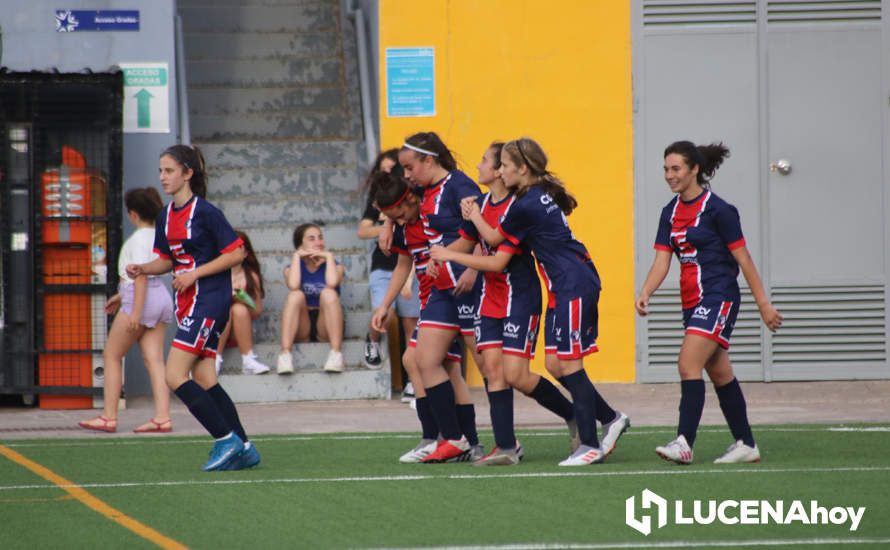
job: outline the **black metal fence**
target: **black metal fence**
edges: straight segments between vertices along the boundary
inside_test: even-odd
[[[122,73],[74,74],[0,72],[0,248],[2,287],[0,315],[0,393],[22,395],[28,403],[37,395],[42,408],[83,408],[92,406],[93,395],[101,392],[102,352],[106,340],[108,319],[104,311],[106,296],[114,293],[117,281],[117,255],[122,241]]]

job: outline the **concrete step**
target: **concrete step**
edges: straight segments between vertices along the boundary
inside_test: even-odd
[[[357,170],[354,166],[286,169],[285,168],[209,170],[209,194],[213,200],[236,199],[254,196],[281,197],[285,196],[298,197],[324,197],[332,201],[354,201],[356,209],[364,207],[363,197],[359,189]]]
[[[359,204],[358,191],[335,200],[329,197],[302,196],[282,197],[252,197],[239,200],[228,199],[215,203],[224,213],[233,227],[249,227],[255,223],[295,224],[306,222],[343,223],[357,223],[360,217],[362,208]]]
[[[224,5],[217,4],[198,6],[182,5],[178,10],[183,22],[183,28],[191,32],[201,31],[222,32],[254,32],[339,31],[339,5],[335,0],[326,2],[302,3],[290,5]]]
[[[278,346],[280,341],[281,312],[277,310],[264,310],[261,316],[253,323],[254,335],[254,341],[256,345],[267,344]],[[359,340],[363,342],[368,330],[368,325],[372,312],[368,310],[364,311],[353,310],[345,312],[344,321],[344,338],[348,340]],[[270,360],[274,361],[274,357]]]
[[[295,138],[330,139],[337,140],[355,138],[351,113],[344,109],[315,111],[301,109],[288,111],[255,113],[230,113],[224,116],[213,114],[194,115],[190,117],[191,132],[198,139],[209,139],[219,141],[249,140],[273,138]]]
[[[189,93],[190,116],[203,116],[210,115],[223,116],[235,114],[277,113],[298,110],[321,111],[319,110],[345,109],[345,91],[339,87],[280,87],[276,88],[194,88]]]
[[[327,373],[323,371],[296,372],[290,375],[279,375],[272,373],[261,375],[223,374],[220,378],[220,382],[235,403],[334,400],[367,399],[391,399],[391,377],[388,367],[379,370],[357,369],[339,373]]]
[[[187,80],[189,88],[229,86],[238,87],[257,87],[337,85],[342,86],[342,59],[338,57],[323,57],[309,58],[289,57],[285,58],[254,60],[196,60],[186,61]]]
[[[345,167],[354,169],[358,163],[360,143],[355,141],[299,142],[284,141],[280,142],[233,142],[211,143],[201,146],[211,178],[217,169],[247,168],[288,168],[325,166]]]
[[[337,33],[332,31],[322,32],[311,31],[289,32],[188,32],[184,32],[185,54],[187,60],[216,59],[257,59],[281,57],[297,57],[330,56],[340,51],[341,41]]]
[[[331,348],[328,343],[317,342],[315,343],[295,343],[292,350],[292,360],[295,372],[321,371]],[[367,369],[363,364],[364,348],[364,338],[360,339],[344,340],[342,347],[342,351],[347,369]],[[275,369],[278,355],[280,351],[280,343],[276,342],[254,343],[254,351],[259,361]],[[240,373],[241,365],[240,353],[236,347],[225,349],[222,373]]]
[[[279,255],[289,258],[293,251],[293,231],[297,224],[293,223],[279,224],[271,224],[263,223],[256,226],[240,226],[239,228],[247,233],[256,252],[260,255]],[[357,223],[345,224],[327,225],[322,228],[327,248],[333,251],[349,251],[354,254],[357,248],[360,253],[368,252],[369,256],[373,249],[368,241],[359,241],[356,237],[356,229]]]
[[[341,286],[341,299],[347,309],[363,307],[362,303],[352,301],[350,296],[355,286],[361,284],[366,285],[368,270],[370,263],[370,254],[362,253],[358,254],[344,254],[337,256],[337,260],[344,266],[345,270],[344,282]],[[277,298],[267,306],[271,308],[273,303],[278,303],[280,309],[280,301],[285,297],[283,274],[284,268],[289,266],[291,261],[291,252],[284,251],[277,253],[268,253],[258,254],[258,259],[260,263],[267,295],[271,294]],[[367,295],[366,287],[359,295]],[[281,285],[281,290],[276,289],[274,285]]]

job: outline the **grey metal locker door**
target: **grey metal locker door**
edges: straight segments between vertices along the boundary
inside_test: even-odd
[[[637,97],[634,122],[635,148],[637,274],[638,288],[653,258],[653,244],[661,210],[673,196],[663,178],[662,150],[673,141],[687,139],[697,142],[723,141],[730,146],[732,156],[719,171],[713,183],[713,191],[740,208],[747,243],[755,261],[760,263],[760,184],[755,167],[760,163],[758,98],[759,66],[755,2],[701,2],[693,6],[689,2],[645,0],[635,4],[634,86]],[[679,288],[679,265],[673,258],[671,272],[651,302],[650,315],[638,323],[638,378],[642,381],[675,381],[677,377],[676,361],[683,335]],[[732,357],[740,379],[763,379],[763,372],[759,318],[750,296],[743,295],[743,307],[733,337]]]
[[[888,23],[880,15],[890,9],[890,0],[776,0],[744,1],[708,0],[633,0],[634,106],[637,273],[639,287],[653,257],[651,249],[659,211],[671,196],[661,178],[661,151],[668,142],[681,138],[701,142],[724,140],[734,153],[714,179],[714,192],[739,207],[748,246],[776,305],[786,316],[786,323],[775,337],[763,328],[753,300],[743,294],[743,306],[730,355],[741,379],[784,380],[890,377],[886,351],[888,313],[885,304],[890,236],[890,200],[888,192],[887,142]],[[637,324],[637,374],[640,381],[676,380],[676,358],[681,338],[676,266],[652,302],[652,314]],[[791,172],[769,171],[768,164],[789,160]]]
[[[887,377],[885,305],[886,265],[885,212],[883,155],[884,95],[882,91],[882,39],[880,2],[780,2],[770,2],[767,7],[766,49],[767,53],[768,162],[788,161],[792,170],[765,172],[767,180],[769,271],[774,303],[786,316],[785,326],[771,339],[769,376],[775,380]]]

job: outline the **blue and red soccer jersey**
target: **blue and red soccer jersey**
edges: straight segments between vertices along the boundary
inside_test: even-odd
[[[510,207],[499,227],[500,233],[515,246],[525,243],[534,253],[540,264],[549,290],[555,294],[558,301],[589,295],[591,291],[601,289],[600,278],[585,246],[575,238],[561,209],[539,185],[534,185]]]
[[[498,249],[504,249],[514,254],[503,272],[483,272],[484,283],[479,310],[481,316],[496,318],[505,318],[513,313],[514,306],[519,299],[523,309],[529,309],[539,314],[541,307],[540,285],[535,268],[534,258],[526,245],[517,246],[507,240],[496,248],[492,248],[480,235],[475,225],[467,220],[461,226],[460,235],[467,240],[480,243],[483,251],[486,255],[495,255]],[[492,200],[489,192],[478,199],[481,215],[489,226],[496,229],[516,200],[515,196],[511,194],[495,204]]]
[[[738,301],[739,289],[737,280],[739,269],[731,250],[745,245],[738,212],[736,208],[708,190],[689,202],[681,200],[677,194],[662,211],[654,248],[675,253],[680,262],[681,270],[680,279],[682,306],[684,310],[695,306],[704,300],[722,300]]]
[[[575,238],[561,209],[540,185],[533,185],[512,205],[499,226],[500,233],[515,246],[525,243],[532,250],[540,265],[542,275],[555,301],[548,309],[545,330],[546,353],[556,353],[559,358],[565,360],[577,359],[598,350],[596,340],[598,333],[598,301],[601,288],[600,278],[585,246]]]
[[[201,197],[194,196],[182,208],[175,208],[172,202],[161,211],[156,221],[154,252],[160,257],[172,261],[174,275],[188,272],[242,246],[243,242],[236,234],[222,212]],[[231,275],[229,269],[218,273],[197,279],[193,285],[186,289],[177,291],[175,301],[175,313],[179,329],[174,340],[173,345],[202,356],[215,357],[215,343],[228,318],[232,297]]]
[[[413,261],[416,275],[419,285],[419,297],[422,310],[426,306],[431,290],[436,280],[426,274],[426,269],[430,261],[429,248],[422,222],[419,220],[414,223],[396,226],[394,230],[393,239],[391,247],[393,251],[401,255],[406,255],[411,257]],[[446,284],[450,279],[450,275],[441,270],[438,277],[442,279],[442,284]]]
[[[439,245],[446,246],[459,238],[459,229],[463,221],[460,205],[462,199],[469,196],[478,197],[482,195],[479,188],[470,178],[460,171],[454,170],[436,184],[424,188],[423,200],[421,206],[421,219],[429,246]],[[438,277],[436,283],[436,289],[447,290],[453,288],[465,268],[459,264],[448,262],[443,267],[447,278]]]

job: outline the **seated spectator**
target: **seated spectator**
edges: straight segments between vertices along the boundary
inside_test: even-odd
[[[220,335],[216,360],[216,370],[219,374],[223,364],[223,353],[231,335],[234,334],[234,341],[242,356],[242,374],[266,374],[271,368],[259,361],[253,350],[252,324],[262,313],[265,294],[260,265],[248,235],[242,231],[234,231],[243,241],[246,254],[245,258],[241,264],[231,269],[233,296],[228,323]]]
[[[288,374],[293,372],[292,351],[293,342],[330,342],[331,348],[323,369],[328,372],[341,372],[345,369],[342,351],[344,316],[340,296],[340,286],[346,269],[336,261],[332,252],[326,250],[321,228],[312,222],[297,226],[293,235],[294,251],[290,266],[285,269],[285,280],[289,291],[282,310],[281,331],[281,349],[277,362],[277,374]]]

